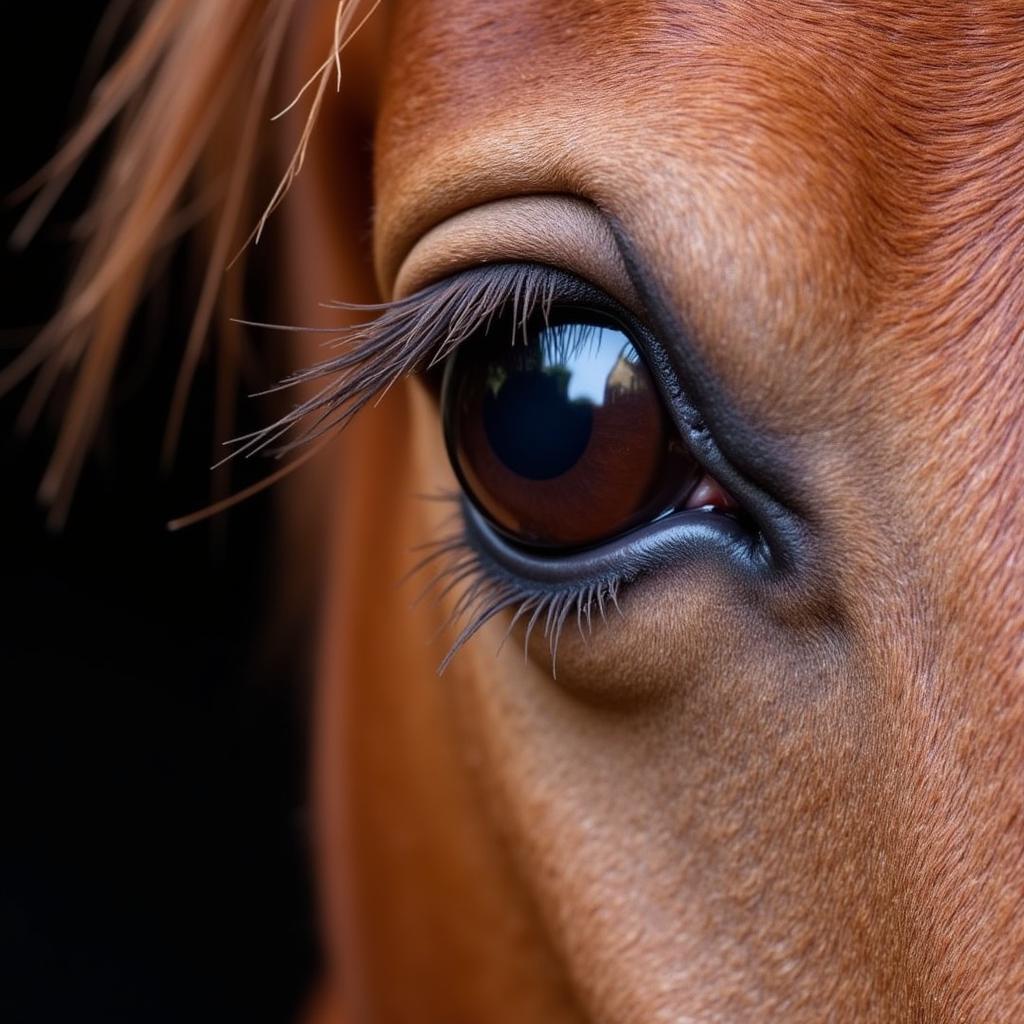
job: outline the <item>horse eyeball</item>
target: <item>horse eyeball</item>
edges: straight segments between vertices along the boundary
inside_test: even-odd
[[[534,547],[573,548],[595,544],[682,507],[704,474],[682,443],[646,364],[623,325],[611,317],[596,310],[568,307],[518,325],[509,318],[494,324],[485,334],[464,344],[447,365],[442,400],[446,442],[456,471],[468,495],[499,530],[520,543]]]

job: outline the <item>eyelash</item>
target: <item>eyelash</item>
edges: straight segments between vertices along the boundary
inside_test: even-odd
[[[324,343],[345,351],[288,377],[263,395],[322,380],[327,382],[317,393],[265,428],[232,441],[231,458],[269,450],[278,458],[343,428],[368,403],[379,400],[404,376],[436,370],[463,344],[511,307],[512,323],[525,329],[529,318],[539,312],[546,316],[558,296],[557,276],[572,277],[537,264],[511,263],[472,268],[397,301],[375,305],[328,303],[329,308],[379,314],[368,323],[344,330],[315,329],[335,335]],[[461,585],[462,589],[443,628],[460,623],[459,633],[437,669],[440,675],[455,655],[490,619],[511,608],[512,616],[503,644],[518,622],[526,622],[524,650],[538,627],[548,643],[552,672],[555,676],[559,641],[567,624],[574,621],[584,640],[592,633],[595,614],[605,621],[611,608],[621,615],[618,594],[640,574],[636,567],[602,568],[583,580],[529,581],[498,563],[479,539],[483,523],[461,493],[440,497],[457,505],[454,531],[422,547],[422,557],[406,577],[413,577],[436,570],[416,600],[431,596],[440,601]],[[250,324],[280,330],[304,330],[280,325]]]
[[[235,439],[230,457],[250,456],[270,448],[279,457],[343,427],[368,403],[379,399],[403,377],[439,367],[461,344],[486,326],[512,302],[515,322],[525,323],[533,311],[549,309],[555,297],[549,270],[534,264],[503,264],[474,269],[429,286],[412,295],[392,302],[373,305],[326,303],[327,308],[380,314],[369,323],[345,330],[317,329],[318,333],[335,334],[324,345],[348,349],[344,353],[293,374],[274,387],[258,394],[266,395],[323,379],[330,380],[319,392],[267,427]],[[253,323],[249,326],[301,331],[306,329]],[[284,444],[275,443],[292,431],[298,435]]]
[[[499,652],[518,622],[525,621],[524,656],[528,654],[530,639],[537,626],[542,624],[542,636],[547,639],[553,677],[557,677],[557,654],[560,637],[567,622],[574,620],[584,641],[592,632],[595,607],[603,622],[610,608],[623,615],[617,596],[626,579],[617,576],[557,587],[544,587],[516,578],[487,557],[472,541],[466,517],[473,515],[460,494],[441,495],[440,500],[451,501],[459,506],[454,518],[458,524],[453,533],[422,546],[428,553],[410,570],[409,577],[428,571],[435,563],[442,562],[442,568],[420,592],[417,602],[432,594],[440,601],[461,584],[466,584],[441,630],[446,629],[454,623],[463,622],[460,632],[439,665],[437,674],[442,674],[454,656],[487,622],[506,609],[514,609],[511,620],[499,648]]]

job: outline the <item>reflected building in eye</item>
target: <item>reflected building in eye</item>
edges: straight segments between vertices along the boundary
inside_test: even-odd
[[[634,346],[626,340],[622,331],[616,328],[591,324],[572,325],[575,330],[575,343],[570,358],[562,360],[571,373],[568,394],[569,400],[574,402],[584,400],[597,407],[602,406],[616,394],[631,393],[644,386],[643,371],[636,368],[640,365],[638,354]]]
[[[614,400],[616,396],[633,394],[646,388],[647,382],[644,371],[636,358],[631,359],[630,354],[636,351],[630,347],[624,347],[608,375],[605,384],[605,400]]]

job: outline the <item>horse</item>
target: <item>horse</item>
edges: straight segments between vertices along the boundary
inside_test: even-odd
[[[274,261],[283,321],[310,328],[290,336],[295,406],[242,446],[285,442],[305,463],[282,500],[281,531],[319,598],[313,769],[320,905],[328,970],[314,1014],[354,1022],[1015,1021],[1024,1009],[1024,457],[1024,289],[1018,267],[1024,247],[1024,13],[1017,1],[924,4],[895,0],[393,0],[367,5],[261,0],[215,5],[155,2],[48,181],[58,179],[111,120],[129,118],[98,207],[102,215],[44,351],[80,375],[45,494],[65,500],[156,240],[193,181],[223,185],[182,386],[217,315],[224,272],[257,186],[261,140],[283,175],[248,261]],[[265,113],[293,97],[310,112],[269,129]]]

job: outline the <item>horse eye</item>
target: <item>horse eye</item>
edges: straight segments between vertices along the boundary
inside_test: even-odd
[[[681,507],[702,476],[702,469],[683,446],[642,356],[623,325],[603,312],[581,307],[557,307],[546,316],[517,326],[507,317],[452,355],[445,370],[442,404],[446,440],[452,463],[467,494],[501,532],[523,545],[547,548],[576,548],[596,544]]]

